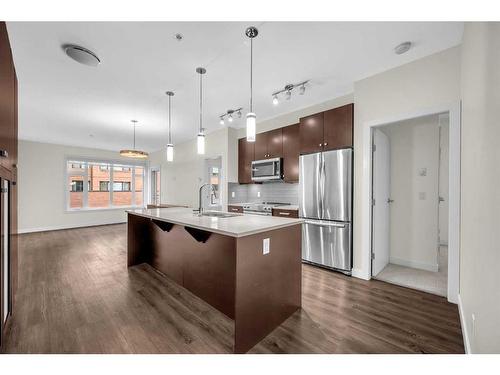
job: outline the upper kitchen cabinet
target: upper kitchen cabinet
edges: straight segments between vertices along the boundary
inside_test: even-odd
[[[0,22],[0,165],[11,172],[16,162],[13,158],[16,153],[17,144],[16,127],[17,81],[5,22]]]
[[[299,133],[300,129],[300,124],[295,124],[282,128],[283,158],[283,166],[284,182],[298,182],[299,178],[300,135]]]
[[[280,128],[268,132],[260,133],[256,135],[254,160],[264,160],[262,159],[281,157],[283,156],[283,148],[282,129]]]
[[[324,112],[324,151],[328,150],[352,147],[353,145],[353,116],[354,104],[349,104],[344,106],[329,110]]]
[[[300,153],[303,154],[318,152],[323,151],[324,127],[324,116],[323,112],[317,114],[311,115],[300,119]]]
[[[313,153],[335,149],[353,147],[353,114],[354,104],[349,104],[344,106],[336,108],[309,116],[300,119],[300,153],[303,154]]]
[[[252,183],[251,176],[251,163],[254,159],[254,148],[255,142],[247,142],[246,138],[238,139],[238,182],[241,184]]]

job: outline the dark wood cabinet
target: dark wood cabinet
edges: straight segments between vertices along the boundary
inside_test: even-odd
[[[309,116],[300,119],[300,153],[305,154],[342,148],[353,147],[353,112],[354,106],[353,103]]]
[[[301,118],[300,121],[300,153],[303,154],[318,152],[323,151],[324,129],[324,116],[323,112]]]
[[[295,124],[282,128],[283,159],[283,166],[284,182],[299,182],[299,167],[300,145],[300,137],[299,130],[300,124]]]
[[[14,164],[13,157],[15,153],[14,149],[14,143],[17,143],[16,130],[15,121],[16,123],[16,91],[17,81],[5,22],[0,22],[0,114],[0,166],[11,172]]]
[[[255,146],[255,150],[254,154],[255,160],[262,160],[266,158],[267,158],[268,148],[268,136],[267,132],[262,133],[256,134]]]
[[[260,133],[256,135],[255,148],[255,160],[264,160],[262,159],[281,157],[283,156],[283,150],[282,129],[280,128],[268,132]]]
[[[17,150],[18,133],[17,120],[17,79],[5,22],[0,22],[0,153],[0,185],[1,189],[0,210],[0,230],[2,238],[8,237],[8,241],[2,240],[2,246],[0,246],[0,317],[0,353],[4,345],[6,327],[10,324],[15,302],[15,295],[17,284]],[[4,324],[3,316],[6,315],[7,319]],[[8,262],[4,263],[6,258]],[[4,310],[7,305],[7,311]]]
[[[241,206],[232,205],[228,205],[228,212],[243,213],[243,207]]]
[[[344,148],[353,146],[353,114],[354,104],[349,104],[344,106],[329,110],[324,113],[324,151],[328,150]]]
[[[251,176],[251,163],[254,159],[254,148],[255,142],[247,142],[246,137],[238,140],[238,183],[243,184],[252,183]]]
[[[283,145],[282,132],[282,128],[278,128],[267,132],[268,158],[272,158],[283,157]]]
[[[283,157],[283,181],[293,183],[299,181],[299,160],[300,154],[306,154],[343,148],[353,147],[353,131],[354,105],[353,103],[301,118],[300,123],[257,134],[255,143],[248,143],[245,138],[239,140],[238,183],[251,183],[251,161],[256,160],[263,160],[269,158]]]
[[[282,217],[293,218],[298,218],[298,210],[288,209],[273,208],[272,211],[272,216]]]

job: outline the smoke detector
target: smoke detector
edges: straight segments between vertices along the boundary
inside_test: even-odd
[[[101,62],[97,55],[91,51],[83,47],[76,45],[68,44],[63,46],[65,53],[72,59],[81,64],[94,67],[98,66]]]
[[[394,48],[395,53],[399,55],[406,53],[410,48],[411,48],[412,44],[409,40],[398,45]]]

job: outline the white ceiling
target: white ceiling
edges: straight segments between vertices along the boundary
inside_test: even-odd
[[[137,147],[150,151],[161,149],[167,142],[167,100],[164,91],[173,90],[173,142],[178,143],[196,137],[199,114],[199,77],[195,72],[196,66],[206,67],[208,73],[204,77],[204,126],[208,132],[221,128],[218,116],[228,109],[242,106],[247,112],[249,99],[249,44],[244,32],[249,23],[210,22],[146,22],[63,22],[9,22],[8,27],[19,83],[19,135],[21,139],[115,150],[132,146],[131,118],[139,120]],[[254,109],[260,121],[352,92],[355,81],[461,43],[463,23],[439,22],[376,23],[372,22],[267,22],[257,24],[260,34],[254,41]],[[81,65],[69,59],[60,47],[66,43],[79,44],[95,52],[103,62],[96,68]],[[276,107],[271,104],[271,93],[289,83],[294,83],[307,79],[312,80],[304,96],[294,95],[291,100]],[[415,46],[403,56],[394,54],[393,49],[399,42],[411,40]],[[183,33],[184,39],[180,42],[174,39],[174,33]],[[243,118],[231,126],[238,127],[244,125]]]

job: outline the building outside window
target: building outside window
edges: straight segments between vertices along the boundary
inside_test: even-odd
[[[110,162],[67,160],[67,172],[69,187],[67,195],[67,209],[72,210],[99,209],[131,207],[142,207],[144,200],[144,166],[137,165],[127,165],[108,163]]]

